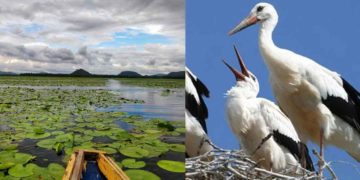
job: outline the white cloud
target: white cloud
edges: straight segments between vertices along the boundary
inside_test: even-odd
[[[76,1],[70,0],[66,1],[34,0],[25,1],[17,0],[0,0],[0,70],[10,70],[16,72],[57,72],[66,73],[80,67],[88,70],[92,73],[107,73],[116,74],[124,70],[134,70],[144,74],[159,73],[182,70],[184,65],[185,51],[185,31],[184,0],[106,0]],[[124,35],[114,36],[116,32],[126,32],[130,29],[136,30],[131,34],[142,33],[158,35],[172,40],[170,44],[151,43],[141,44],[118,43],[115,47],[110,46],[96,47],[100,43],[113,41],[115,37],[120,41],[124,41],[128,38]]]

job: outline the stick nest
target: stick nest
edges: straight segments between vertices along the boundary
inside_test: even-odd
[[[307,170],[300,167],[293,167],[282,171],[277,173],[273,172],[260,168],[258,164],[250,159],[248,155],[244,151],[240,150],[227,150],[216,148],[208,153],[195,157],[186,159],[186,180],[193,179],[198,180],[211,179],[221,180],[250,179],[318,179],[316,172],[311,172]]]

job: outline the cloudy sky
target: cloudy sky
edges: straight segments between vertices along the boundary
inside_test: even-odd
[[[116,74],[125,70],[132,70],[144,74],[152,74],[183,70],[185,55],[185,19],[184,0],[107,0],[61,1],[29,0],[25,1],[19,0],[0,0],[0,71],[68,73],[81,67],[92,73],[103,74]]]

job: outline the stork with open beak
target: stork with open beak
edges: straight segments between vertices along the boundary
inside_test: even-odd
[[[235,77],[237,83],[225,94],[227,95],[226,110],[228,122],[233,132],[236,136],[244,150],[252,157],[254,161],[260,161],[260,165],[265,168],[277,172],[286,169],[292,169],[296,171],[296,167],[300,166],[314,172],[313,164],[309,155],[306,145],[301,142],[291,122],[283,112],[272,102],[266,99],[257,97],[259,90],[259,84],[256,77],[247,69],[237,50],[234,45],[235,50],[241,69],[242,73],[237,70],[224,61],[225,65],[231,70]]]
[[[259,48],[266,65],[269,71],[273,92],[281,108],[284,112],[292,121],[300,137],[303,142],[310,140],[320,145],[320,155],[323,156],[323,144],[331,144],[343,149],[354,158],[360,162],[360,93],[349,83],[337,73],[330,70],[320,65],[313,60],[288,50],[277,47],[272,40],[272,33],[278,21],[278,15],[275,9],[271,4],[265,3],[258,3],[253,8],[247,18],[240,22],[228,35],[232,35],[252,25],[256,24],[260,24],[259,37]]]
[[[185,93],[186,98],[185,100],[186,108],[185,112],[186,128],[186,135],[185,139],[186,151],[186,156],[191,157],[198,156],[207,152],[211,151],[213,148],[207,135],[207,129],[205,120],[207,119],[208,115],[208,111],[205,103],[202,96],[209,97],[209,91],[205,85],[186,67],[185,86]]]

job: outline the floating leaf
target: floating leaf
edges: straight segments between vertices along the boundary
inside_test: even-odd
[[[132,170],[126,170],[125,172],[130,179],[133,180],[161,180],[160,177],[153,173],[148,171],[142,170],[136,170],[130,169]]]
[[[161,131],[157,130],[148,129],[143,132],[145,132],[151,134],[161,133]]]
[[[14,160],[15,163],[18,164],[25,164],[29,162],[31,160],[35,158],[36,157],[29,154],[23,153],[15,153]]]
[[[184,128],[176,128],[175,131],[181,133],[185,133],[186,129]]]
[[[35,127],[33,130],[34,133],[37,134],[44,134],[45,133],[45,129],[41,127]]]
[[[9,168],[15,165],[15,163],[11,162],[3,162],[5,163],[0,162],[0,170],[4,170]]]
[[[56,142],[56,140],[54,139],[44,139],[46,140],[42,140],[37,143],[37,146],[48,149],[52,149],[52,148]]]
[[[185,152],[185,145],[181,144],[169,144],[170,150],[177,152]]]
[[[125,147],[127,148],[122,148],[120,149],[120,153],[122,153],[124,155],[129,156],[127,157],[140,158],[145,157],[149,155],[149,151],[143,149],[138,147]]]
[[[61,134],[55,137],[56,142],[63,142],[72,141],[73,139],[73,135],[69,133],[65,134]]]
[[[33,175],[22,179],[26,180],[28,179],[31,180],[43,180],[54,179],[51,175],[48,169],[46,168],[40,167],[37,165],[32,163],[28,163],[30,164],[27,164],[27,167],[31,168],[33,173]]]
[[[54,163],[50,163],[52,164],[49,164],[48,169],[51,175],[57,179],[61,179],[62,175],[63,176],[65,169],[64,167],[59,164]]]
[[[101,147],[96,149],[103,151],[104,151],[108,154],[113,154],[117,153],[117,150],[114,149],[109,147]]]
[[[5,150],[5,151],[9,150],[13,150],[17,148],[18,145],[17,144],[13,144],[10,142],[6,141],[2,141],[1,143],[0,141],[0,150]]]
[[[129,159],[131,158],[122,160],[121,164],[125,167],[128,168],[141,168],[146,166],[144,165],[146,165],[144,161],[137,161],[134,159]]]
[[[185,164],[186,163],[182,162],[167,160],[161,160],[157,162],[157,165],[163,169],[164,169],[171,172],[184,173],[185,171]]]
[[[48,137],[52,134],[48,133],[39,134],[35,133],[29,133],[25,136],[28,138],[33,139],[40,139]]]
[[[14,177],[20,178],[29,176],[33,175],[32,168],[31,168],[28,166],[24,167],[22,164],[18,164],[14,166],[15,167],[10,168],[8,172],[9,174],[10,175]]]

